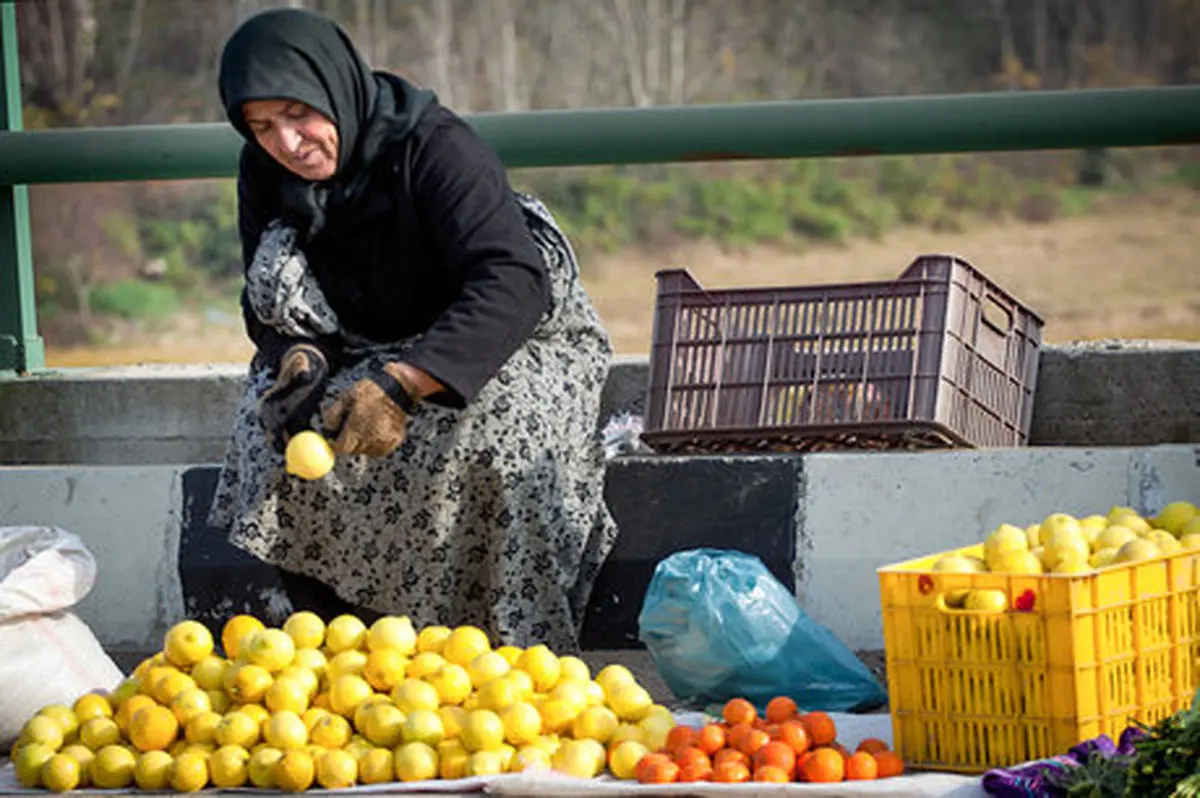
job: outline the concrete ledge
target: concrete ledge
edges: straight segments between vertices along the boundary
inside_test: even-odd
[[[1121,503],[1149,513],[1176,499],[1200,503],[1200,446],[1172,445],[1123,448],[1038,448],[905,454],[839,454],[720,457],[626,457],[611,462],[606,493],[622,537],[597,583],[584,636],[588,648],[636,648],[636,620],[654,565],[672,552],[701,546],[737,549],[756,554],[781,581],[796,592],[805,611],[856,650],[882,649],[877,567],[976,541],[1002,521],[1026,525],[1058,510],[1083,515]],[[216,477],[216,466],[0,467],[0,525],[56,524],[83,537],[101,566],[96,587],[77,609],[109,650],[155,650],[167,626],[188,614],[221,617],[243,609],[271,616],[287,610],[286,602],[271,571],[228,546],[202,524]]]
[[[0,464],[94,463],[99,464],[172,464],[218,462],[223,457],[232,416],[244,385],[245,364],[216,364],[195,366],[151,366],[66,370],[28,378],[0,380]],[[1042,354],[1030,444],[1045,446],[1146,445],[1200,441],[1200,345],[1132,343],[1078,347],[1047,347]],[[643,413],[648,380],[648,359],[641,357],[617,358],[605,387],[600,425],[617,412]]]

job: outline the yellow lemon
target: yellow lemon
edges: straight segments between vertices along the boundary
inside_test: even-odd
[[[315,776],[315,765],[311,754],[306,750],[293,749],[284,752],[282,757],[275,763],[274,770],[275,782],[279,789],[285,792],[301,792],[307,790],[313,783]]]
[[[261,730],[261,723],[246,712],[238,710],[227,713],[222,719],[214,733],[214,742],[219,746],[234,745],[249,749],[259,741]]]
[[[63,745],[66,735],[62,724],[49,715],[37,714],[23,725],[18,740],[23,744],[33,743],[41,745],[53,751],[58,751]],[[89,719],[80,726],[79,733],[82,737],[83,728],[94,721],[99,723],[112,722],[107,716],[100,716]]]
[[[368,630],[363,621],[354,615],[345,614],[336,617],[330,621],[326,629],[325,647],[334,655],[344,651],[360,649],[364,646]]]
[[[1053,571],[1058,564],[1066,560],[1081,561],[1086,562],[1091,552],[1089,545],[1078,535],[1073,537],[1063,534],[1046,545],[1042,558],[1044,567]]]
[[[443,751],[440,747],[437,752],[439,761],[439,774],[442,779],[451,780],[465,778],[468,774],[468,767],[471,754],[461,747],[457,746]]]
[[[604,706],[589,706],[580,713],[572,722],[572,736],[577,739],[594,739],[601,743],[607,744],[620,724],[620,720],[614,711]]]
[[[518,660],[523,652],[522,648],[511,645],[503,645],[496,649],[496,652],[503,656],[510,666],[515,667]]]
[[[497,775],[505,772],[505,756],[500,750],[494,749],[474,751],[468,755],[465,775],[470,777]]]
[[[273,790],[277,788],[275,767],[282,758],[283,752],[276,748],[268,746],[261,746],[252,752],[250,758],[247,769],[247,775],[250,782],[256,788],[267,790]]]
[[[19,781],[24,787],[35,788],[41,786],[41,776],[44,765],[58,753],[53,749],[40,743],[28,742],[20,746],[13,758],[14,770]]]
[[[200,689],[207,691],[223,689],[225,673],[230,664],[228,660],[213,655],[209,655],[191,666],[190,675]]]
[[[1155,518],[1155,525],[1159,528],[1165,530],[1175,536],[1181,536],[1181,531],[1198,513],[1197,507],[1189,502],[1182,501],[1169,503],[1161,509]]]
[[[339,676],[346,675],[364,676],[366,667],[370,660],[366,652],[356,649],[339,652],[329,660],[326,669],[326,674],[331,681]]]
[[[170,773],[169,784],[174,791],[182,793],[195,792],[200,790],[207,786],[209,778],[207,757],[199,753],[185,752],[174,759]]]
[[[971,590],[967,595],[965,602],[965,609],[972,611],[1001,612],[1008,608],[1007,597],[1003,591],[987,589]]]
[[[322,651],[316,649],[298,648],[293,659],[293,666],[310,671],[319,678],[325,673],[328,663],[328,659]]]
[[[439,774],[439,765],[437,752],[430,746],[420,742],[410,742],[402,745],[395,750],[393,757],[393,764],[396,778],[404,782],[424,780],[437,778]]]
[[[214,642],[212,635],[204,624],[193,620],[185,620],[173,626],[166,634],[163,651],[169,662],[179,668],[188,668],[213,654]]]
[[[161,750],[142,752],[136,759],[133,772],[133,780],[139,789],[147,791],[164,791],[169,784],[174,758],[166,752]]]
[[[312,682],[308,683],[297,677],[276,679],[267,690],[264,697],[264,702],[267,708],[273,713],[284,711],[289,711],[300,714],[307,710],[309,702],[310,687],[315,688],[316,679],[312,676]]]
[[[392,750],[384,748],[370,748],[357,758],[358,766],[358,781],[363,784],[375,784],[391,782],[394,778],[394,759]]]
[[[267,690],[273,682],[273,678],[268,670],[260,665],[249,663],[237,663],[228,669],[225,676],[224,685],[225,691],[232,701],[241,704],[252,704],[263,700]]]
[[[410,659],[405,672],[408,677],[415,678],[426,678],[448,663],[442,655],[432,652],[420,652]]]
[[[112,718],[100,716],[102,717],[94,717],[83,723],[79,730],[79,741],[93,751],[97,751],[106,746],[119,743],[121,738],[120,728]],[[170,715],[170,711],[160,707],[153,707],[164,713]]]
[[[374,621],[368,630],[366,641],[366,646],[369,651],[376,651],[386,649],[395,650],[409,658],[416,653],[417,634],[410,619],[406,616],[383,616]]]
[[[363,714],[362,722],[358,727],[361,734],[374,746],[389,748],[393,748],[401,742],[403,737],[403,729],[407,719],[405,713],[389,702],[375,702]]]
[[[552,769],[552,759],[550,754],[543,749],[531,745],[518,749],[509,767],[509,772],[519,773],[529,771],[547,771]]]
[[[589,692],[588,683],[562,681],[548,694],[550,699],[560,699],[575,709],[577,713],[583,711],[589,704]],[[619,685],[620,689],[631,685]],[[638,686],[634,682],[632,686]]]
[[[121,745],[110,745],[98,750],[90,765],[90,782],[94,787],[102,789],[124,789],[132,783],[136,764],[136,758],[133,752]]]
[[[216,731],[222,720],[222,716],[212,710],[195,715],[188,720],[184,726],[184,736],[189,744],[207,744],[215,742]]]
[[[95,753],[80,743],[76,743],[67,746],[61,749],[60,753],[74,757],[81,767],[81,786],[87,786],[90,779],[90,763],[94,759]]]
[[[405,677],[409,659],[397,649],[391,648],[385,648],[372,651],[365,658],[364,665],[361,673],[376,691],[389,692]]]
[[[350,717],[361,703],[371,697],[374,693],[368,682],[360,676],[350,675],[343,675],[335,678],[330,684],[329,697],[332,711],[344,716]]]
[[[1115,558],[1115,562],[1124,563],[1135,562],[1154,558],[1162,554],[1159,548],[1153,541],[1139,538],[1127,542],[1121,546]]]
[[[44,763],[40,772],[40,781],[42,786],[53,792],[66,792],[76,789],[81,783],[81,764],[74,758],[64,753],[57,753],[52,756]]]
[[[251,757],[247,750],[239,746],[223,746],[214,752],[209,759],[210,778],[214,786],[224,789],[233,789],[242,787],[249,780],[249,765]]]
[[[334,452],[328,440],[322,435],[312,430],[304,430],[291,437],[285,449],[285,466],[288,473],[306,480],[314,480],[322,478],[332,470],[335,460]]]
[[[491,650],[490,643],[485,633],[479,628],[467,625],[454,628],[445,642],[441,654],[447,661],[467,667],[473,659],[482,654]]]
[[[240,656],[252,664],[260,666],[273,675],[290,665],[294,658],[296,647],[291,637],[280,629],[268,628],[253,633],[243,644]]]
[[[597,674],[595,680],[605,690],[606,694],[611,692],[619,685],[635,683],[635,678],[630,670],[625,666],[615,663],[604,666]]]
[[[445,739],[457,739],[469,715],[469,711],[460,706],[453,704],[444,704],[439,707],[438,712],[443,724],[443,734]]]
[[[548,731],[556,733],[565,731],[580,713],[582,708],[569,701],[559,698],[549,698],[539,704],[538,709],[542,719],[543,728]]]
[[[1052,570],[1053,574],[1077,574],[1090,573],[1093,569],[1090,563],[1090,556],[1077,554],[1071,554],[1071,555],[1058,560]]]
[[[524,693],[518,681],[505,676],[488,682],[479,689],[476,694],[478,701],[477,708],[488,709],[498,712],[521,699]]]
[[[72,708],[72,713],[76,720],[76,728],[88,720],[97,717],[113,717],[115,713],[110,700],[105,696],[94,692],[81,695],[75,702]],[[70,730],[64,726],[64,731]]]
[[[464,747],[471,752],[497,748],[504,741],[505,731],[503,722],[498,714],[490,710],[474,710],[469,714],[459,736]]]
[[[154,699],[149,696],[142,694],[137,694],[127,699],[120,707],[115,718],[121,731],[127,734],[129,726],[133,717],[140,710],[150,706],[158,706]]]
[[[49,705],[41,709],[35,716],[47,717],[57,723],[62,733],[62,744],[68,744],[78,739],[78,730],[80,723],[72,708],[62,705]]]
[[[298,714],[294,712],[285,710],[272,714],[263,729],[263,736],[268,744],[282,750],[303,748],[308,743],[308,731]]]
[[[407,715],[403,723],[402,732],[402,741],[407,742],[421,742],[434,747],[443,739],[444,729],[441,718],[436,709],[416,709]]]
[[[1182,548],[1189,551],[1200,550],[1200,532],[1188,533],[1183,535],[1179,538],[1179,542]]]
[[[437,692],[440,704],[459,705],[472,693],[472,679],[467,669],[460,665],[450,663],[446,663],[424,678]]]
[[[542,733],[542,718],[536,707],[526,702],[515,702],[504,708],[500,714],[502,720],[505,740],[514,745],[519,746],[531,743]]]
[[[180,724],[186,724],[191,718],[204,713],[212,711],[212,705],[208,693],[198,687],[182,691],[171,701],[170,708],[176,716]]]
[[[627,722],[622,722],[614,732],[609,742],[610,749],[628,740],[644,743],[646,733],[639,724]]]
[[[526,672],[533,679],[534,689],[538,692],[547,692],[556,686],[562,676],[562,668],[558,657],[544,644],[539,644],[526,649],[517,660],[517,668]]]
[[[325,637],[325,623],[316,613],[309,611],[297,611],[288,616],[281,628],[292,639],[296,649],[318,649],[323,645]]]
[[[316,766],[315,779],[317,784],[326,789],[345,789],[355,785],[358,779],[358,761],[351,754],[341,750],[332,750],[322,753],[316,760]]]
[[[419,709],[437,710],[440,702],[438,690],[431,684],[421,679],[413,678],[406,678],[393,689],[392,698],[397,707],[407,714]]]
[[[233,660],[237,658],[241,651],[241,641],[253,633],[264,629],[265,625],[258,619],[253,616],[245,614],[240,614],[232,617],[223,625],[221,636],[221,644],[226,658]]]
[[[343,716],[327,712],[313,723],[309,736],[311,741],[328,749],[335,749],[345,747],[353,734],[349,721]]]
[[[588,741],[570,739],[565,741],[552,757],[553,769],[576,778],[587,779],[593,778],[600,773],[604,765],[604,754],[597,754],[595,747],[586,744]]]
[[[320,685],[320,679],[317,673],[310,669],[299,665],[294,662],[275,676],[275,681],[282,681],[291,680],[299,683],[303,689],[302,694],[306,709],[309,701],[318,693]]]
[[[160,706],[152,706],[138,711],[131,720],[129,731],[129,740],[138,751],[164,750],[168,748],[176,741],[179,730],[179,723],[176,715],[167,708]]]
[[[1101,531],[1092,542],[1093,551],[1108,548],[1114,548],[1118,549],[1126,543],[1138,538],[1137,534],[1127,527],[1119,525],[1110,525]]]
[[[614,776],[619,779],[626,780],[635,778],[635,772],[638,762],[650,751],[641,742],[634,740],[627,740],[620,743],[613,748],[608,759],[608,765]]]
[[[1006,551],[1023,550],[1029,550],[1029,538],[1024,530],[1009,524],[1001,524],[986,537],[984,543],[984,560],[990,565],[997,556]],[[1046,529],[1043,523],[1041,535],[1041,541],[1045,543]]]
[[[477,688],[508,673],[512,666],[508,662],[502,655],[494,651],[486,651],[470,661],[466,667],[473,686]]]
[[[429,652],[440,655],[446,642],[452,633],[451,628],[441,625],[431,625],[423,628],[419,631],[417,641],[417,653]]]
[[[1115,563],[1119,549],[1114,547],[1109,547],[1096,550],[1089,559],[1089,565],[1094,568],[1098,569],[1107,567]]]

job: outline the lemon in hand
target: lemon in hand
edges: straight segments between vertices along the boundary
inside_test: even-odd
[[[328,441],[320,434],[311,430],[305,430],[290,438],[285,451],[285,464],[287,472],[306,480],[320,479],[332,470],[334,463],[334,453]]]

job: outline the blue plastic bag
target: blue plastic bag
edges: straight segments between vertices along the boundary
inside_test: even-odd
[[[845,712],[869,710],[887,703],[886,692],[864,664],[831,631],[809,619],[787,588],[775,578],[757,557],[737,551],[702,548],[676,553],[659,562],[649,585],[639,617],[639,637],[649,651],[662,678],[677,698],[697,707],[724,702],[734,697],[745,697],[762,710],[771,698],[783,695],[791,697],[801,709]]]

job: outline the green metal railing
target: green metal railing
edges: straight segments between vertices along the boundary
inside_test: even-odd
[[[982,151],[1080,149],[1200,144],[1200,85],[1161,88],[1025,92],[756,103],[632,109],[605,109],[473,115],[468,119],[495,148],[509,168],[717,160],[915,154]],[[5,109],[0,126],[0,371],[28,372],[44,367],[41,338],[37,338],[25,184],[234,177],[241,141],[229,125],[137,126],[21,132],[14,9],[7,0],[0,0],[0,17]]]

